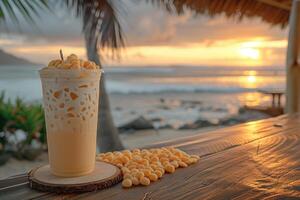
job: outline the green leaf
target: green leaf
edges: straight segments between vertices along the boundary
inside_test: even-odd
[[[11,4],[14,4],[14,1],[2,0],[2,4],[0,4],[4,7],[2,9],[6,11],[13,21],[17,22],[18,23],[17,17],[13,9],[13,5]]]
[[[6,21],[9,19],[18,24],[20,19],[21,18],[25,19],[28,22],[32,24],[35,23],[35,18],[40,15],[39,14],[40,11],[47,11],[45,10],[51,11],[51,10],[48,4],[48,0],[0,0],[0,21]],[[19,12],[20,16],[15,13]]]

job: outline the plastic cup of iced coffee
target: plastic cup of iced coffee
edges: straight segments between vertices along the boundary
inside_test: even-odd
[[[78,59],[76,55],[72,54],[65,60],[54,60],[50,62],[48,66],[39,71],[42,83],[43,99],[45,114],[48,147],[49,161],[51,173],[57,176],[66,177],[71,177],[82,176],[91,173],[94,169],[95,165],[96,145],[97,122],[98,116],[99,82],[100,81],[101,71],[95,63]]]

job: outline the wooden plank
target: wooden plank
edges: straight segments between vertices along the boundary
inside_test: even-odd
[[[203,157],[199,163],[186,169],[181,169],[176,173],[165,177],[160,181],[150,185],[149,187],[142,187],[125,190],[119,185],[110,189],[96,193],[84,194],[77,197],[79,199],[133,199],[142,199],[147,195],[149,199],[162,199],[167,200],[182,199],[187,199],[191,200],[195,199],[258,199],[269,198],[273,199],[284,198],[296,198],[300,196],[300,165],[299,154],[295,152],[300,146],[298,129],[291,128],[256,140],[250,140],[250,142],[209,155]],[[192,149],[196,152],[200,149],[198,145],[193,142]],[[190,145],[181,147],[190,153]],[[245,133],[241,131],[241,136]]]
[[[299,115],[293,114],[244,124],[194,136],[169,141],[154,145],[157,147],[167,145],[174,145],[190,153],[202,155],[200,162],[195,165],[184,169],[180,169],[174,174],[165,176],[159,181],[154,183],[147,187],[139,187],[128,189],[122,189],[120,184],[106,190],[78,195],[57,196],[53,194],[39,193],[29,189],[27,185],[18,186],[10,189],[0,190],[0,199],[27,199],[31,198],[42,199],[54,199],[58,198],[79,199],[128,199],[132,200],[139,199],[221,199],[248,199],[259,199],[268,198],[272,199],[285,198],[296,198],[300,196],[300,156],[298,152],[300,148],[300,144],[299,140],[300,134],[300,119]],[[7,182],[6,186],[17,184],[23,180],[18,177],[14,177],[14,181],[10,180]],[[6,184],[0,181],[1,189]]]
[[[197,150],[200,156],[210,155],[223,150],[251,142],[252,141],[275,134],[291,129],[296,129],[300,128],[300,120],[297,114],[289,116],[285,115],[278,117],[269,119],[246,123],[239,125],[205,133],[194,136],[177,139],[155,144],[154,147],[167,146],[175,146],[180,148],[184,148],[188,149],[192,153],[196,153],[196,151],[193,151],[194,147],[193,144],[198,144]]]
[[[25,183],[29,182],[27,180],[27,175],[23,175],[21,176],[13,177],[1,180],[0,181],[0,191],[5,189],[5,188],[13,186],[19,184]]]

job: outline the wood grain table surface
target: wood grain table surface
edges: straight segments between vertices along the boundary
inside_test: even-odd
[[[189,200],[216,199],[300,199],[300,115],[296,114],[292,115],[284,115],[279,117],[242,124],[206,133],[200,133],[194,136],[171,140],[163,142],[150,147],[175,146],[191,154],[196,154],[202,156],[199,162],[187,168],[179,169],[173,174],[164,175],[162,179],[146,187],[142,186],[124,189],[118,184],[108,189],[88,193],[76,194],[58,195],[54,193],[45,193],[36,191],[29,188],[26,174],[22,174],[5,179],[0,181],[0,200],[10,199],[14,200],[23,199],[88,199],[106,200],[110,199],[117,200]]]

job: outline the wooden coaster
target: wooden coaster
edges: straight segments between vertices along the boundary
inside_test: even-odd
[[[29,183],[31,188],[46,192],[65,193],[70,193],[87,192],[107,188],[115,184],[119,183],[122,179],[122,174],[118,167],[105,162],[97,161],[95,166],[95,170],[91,173],[87,175],[78,177],[72,177],[68,178],[55,176],[51,174],[49,165],[39,167],[32,170],[28,173],[28,177]]]

